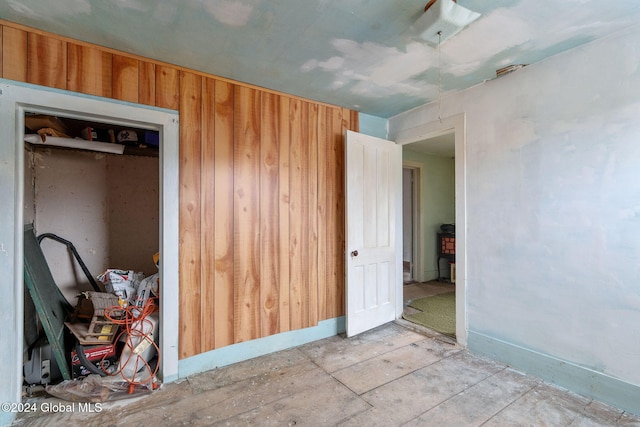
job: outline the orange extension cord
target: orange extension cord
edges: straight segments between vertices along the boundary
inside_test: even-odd
[[[160,351],[158,346],[155,342],[152,335],[143,332],[145,329],[145,322],[151,322],[146,318],[158,309],[154,301],[155,298],[149,298],[143,308],[133,306],[129,306],[125,308],[118,306],[110,307],[104,310],[104,314],[110,321],[121,326],[121,331],[116,338],[115,342],[119,341],[123,334],[126,334],[125,345],[130,349],[129,356],[125,361],[121,360],[119,370],[108,375],[114,376],[120,374],[129,384],[128,393],[132,394],[136,385],[144,385],[153,381],[158,371],[160,364]],[[146,340],[155,347],[158,358],[158,362],[154,370],[144,358],[137,356],[134,352],[133,338],[139,338],[138,345]],[[135,362],[133,378],[126,377],[122,372],[124,366],[128,364],[132,357],[136,358]],[[140,381],[135,380],[137,372],[143,367],[147,369],[149,375],[148,379]],[[135,322],[142,326],[139,330],[132,327]],[[152,382],[151,387],[156,390],[157,385]],[[141,360],[143,364],[137,365]],[[124,317],[120,314],[124,311]]]

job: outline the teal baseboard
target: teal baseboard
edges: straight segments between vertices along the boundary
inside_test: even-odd
[[[12,424],[16,417],[16,413],[4,412],[0,412],[0,426],[9,426]]]
[[[507,364],[512,367],[579,394],[591,398],[640,416],[640,386],[632,384],[596,371],[544,354],[506,342],[497,339],[474,331],[469,331],[467,345],[468,349],[472,352]]]
[[[228,346],[191,357],[179,361],[178,370],[178,378],[185,378],[192,375],[213,369],[294,347],[336,335],[345,331],[345,319],[343,315],[342,317],[321,321],[317,326],[294,331],[286,332],[259,339],[244,342]]]

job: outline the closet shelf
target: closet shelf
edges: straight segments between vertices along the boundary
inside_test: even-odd
[[[123,154],[124,152],[125,146],[121,144],[100,142],[96,141],[91,141],[75,138],[68,138],[47,136],[44,142],[39,134],[26,134],[24,138],[25,142],[38,145],[71,148],[118,154]]]

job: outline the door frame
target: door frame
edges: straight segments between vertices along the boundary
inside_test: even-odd
[[[424,240],[422,237],[422,230],[424,230],[423,218],[420,214],[422,204],[421,187],[421,182],[424,172],[424,164],[415,161],[403,160],[402,165],[403,169],[408,169],[412,170],[414,181],[412,187],[412,220],[413,224],[412,233],[412,255],[413,267],[412,276],[413,280],[420,282],[424,282],[424,273],[423,275],[424,265],[423,257],[424,251]]]
[[[402,146],[454,132],[455,148],[455,195],[456,243],[456,340],[461,345],[466,346],[468,334],[468,324],[466,307],[467,271],[466,232],[467,225],[466,218],[466,116],[464,112],[438,120],[423,124],[409,129],[403,130],[394,135],[390,135],[396,143]],[[402,288],[397,291],[402,295]]]
[[[23,278],[24,158],[24,111],[111,123],[119,123],[135,127],[159,131],[161,144],[159,157],[160,209],[159,251],[162,255],[159,264],[159,272],[163,283],[168,285],[161,288],[160,322],[161,362],[160,376],[165,383],[178,379],[178,263],[179,232],[178,213],[179,202],[178,111],[148,106],[0,79],[0,158],[7,160],[0,164],[0,175],[12,177],[0,187],[0,195],[8,204],[0,213],[5,220],[0,226],[0,253],[4,255],[0,267],[1,275],[12,281],[13,285],[4,290],[6,298],[0,299],[0,320],[13,332],[1,335],[0,345],[13,350],[7,353],[6,363],[0,364],[0,376],[8,381],[0,391],[0,400],[20,402],[22,389],[23,345],[23,302],[24,282]]]

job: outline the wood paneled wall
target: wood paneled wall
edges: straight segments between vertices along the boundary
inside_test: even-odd
[[[357,112],[235,82],[187,69],[142,58],[0,21],[0,70],[3,78],[94,95],[178,110],[180,114],[180,275],[179,354],[183,358],[231,344],[316,325],[319,321],[344,315],[344,130],[358,130]]]

